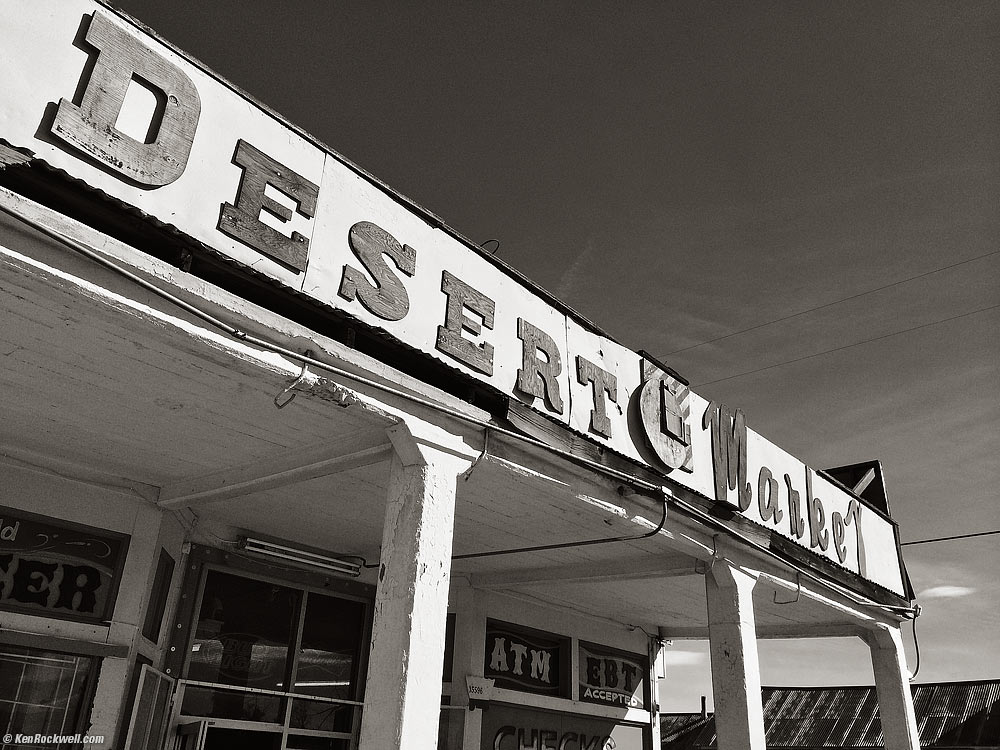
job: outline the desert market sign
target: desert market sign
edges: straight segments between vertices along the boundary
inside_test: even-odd
[[[902,595],[904,590],[893,524],[735,420],[734,416],[691,392],[684,383],[577,319],[491,256],[477,251],[444,230],[438,220],[409,206],[380,185],[124,17],[94,0],[38,0],[5,9],[0,27],[5,95],[0,108],[0,138],[267,276],[283,286],[343,312],[524,403],[603,446],[664,472],[686,487],[724,503],[834,563]]]

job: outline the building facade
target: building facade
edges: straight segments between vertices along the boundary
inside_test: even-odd
[[[887,748],[918,747],[899,625],[915,614],[894,524],[879,490],[877,466],[817,472],[750,429],[741,410],[704,400],[671,368],[622,346],[557,299],[120,12],[93,0],[42,1],[3,12],[5,98],[0,108],[0,284],[4,389],[0,468],[6,492],[0,506],[0,720],[16,748],[20,736],[80,736],[76,744],[94,748],[290,748],[634,749],[658,747],[657,660],[663,639],[710,639],[720,748],[764,748],[757,638],[860,637],[870,645]]]

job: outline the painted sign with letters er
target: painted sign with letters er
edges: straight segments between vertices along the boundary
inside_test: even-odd
[[[111,617],[128,546],[128,536],[77,524],[54,520],[12,508],[0,507],[0,609],[92,622],[108,621]]]

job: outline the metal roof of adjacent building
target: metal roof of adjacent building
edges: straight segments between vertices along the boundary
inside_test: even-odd
[[[884,743],[874,687],[784,688],[771,687],[762,689],[766,747],[805,750],[815,748],[882,748]],[[982,750],[986,748],[1000,749],[1000,679],[915,685],[911,687],[921,747]],[[671,750],[689,750],[717,748],[714,717],[703,718],[701,714],[669,714],[661,718],[662,747]]]

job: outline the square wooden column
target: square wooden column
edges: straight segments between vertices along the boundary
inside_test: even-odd
[[[900,627],[891,625],[879,625],[866,633],[865,639],[871,651],[873,668],[885,750],[919,750],[920,745]]]
[[[431,439],[415,437],[410,426],[398,425],[388,431],[395,450],[392,457],[371,643],[360,738],[360,750],[435,750],[437,742],[451,562],[457,477],[472,464],[464,444],[451,436],[437,434]]]
[[[715,707],[715,718],[719,750],[765,750],[765,741],[759,665],[752,595],[758,576],[737,566],[725,559],[717,558],[706,576],[712,678]]]

